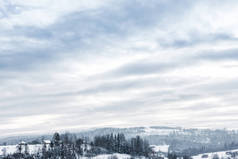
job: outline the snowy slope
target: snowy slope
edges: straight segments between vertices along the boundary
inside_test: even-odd
[[[12,154],[16,152],[17,150],[16,145],[9,145],[7,146],[0,146],[0,155],[3,155],[5,151],[5,154]]]
[[[231,154],[230,156],[227,152],[238,152],[238,149],[234,150],[228,151],[222,151],[218,152],[208,153],[200,154],[196,156],[192,156],[193,159],[212,159],[214,155],[218,154],[216,155],[218,155],[220,159],[222,158],[227,159],[227,158],[231,158]],[[201,157],[206,155],[208,155],[208,157],[206,158]]]
[[[17,152],[17,145],[9,145],[5,146],[0,146],[0,155],[3,155],[5,150],[6,154],[12,154],[16,152]],[[36,153],[42,149],[42,144],[38,144],[34,145],[28,145],[28,149],[30,154],[32,154]]]
[[[172,133],[184,133],[183,130],[175,128],[171,129],[173,128],[158,128],[148,127],[144,127],[144,133],[140,134],[141,135],[168,135]]]
[[[113,154],[106,154],[98,155],[92,158],[93,159],[129,159],[132,157],[130,155],[124,154],[115,153]],[[89,159],[87,157],[83,157],[83,159]]]
[[[168,153],[169,145],[150,145],[151,148],[156,152],[161,152]]]

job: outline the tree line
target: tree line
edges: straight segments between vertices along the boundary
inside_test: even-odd
[[[138,156],[144,156],[148,157],[152,150],[149,145],[148,141],[143,139],[139,136],[134,137],[136,138],[126,139],[123,133],[119,133],[117,134],[110,134],[99,136],[94,137],[93,143],[92,141],[90,145],[93,147],[101,147],[105,149],[110,153],[115,152],[119,153],[123,153]]]
[[[127,139],[123,133],[115,134],[109,134],[105,135],[97,136],[90,140],[86,138],[78,138],[76,135],[68,133],[63,134],[55,133],[52,138],[49,144],[44,144],[40,150],[34,154],[30,154],[27,145],[23,147],[18,145],[18,150],[16,153],[3,157],[3,159],[20,159],[24,158],[25,159],[78,159],[84,156],[87,157],[92,157],[101,154],[120,153],[129,154],[133,156],[143,156],[148,157],[151,151],[152,151],[147,141],[143,139],[139,136],[133,138]]]

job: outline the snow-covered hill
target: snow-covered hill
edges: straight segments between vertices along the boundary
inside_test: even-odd
[[[127,154],[123,154],[115,153],[113,154],[106,154],[98,155],[94,157],[89,157],[92,159],[130,159],[131,157],[131,156]],[[17,145],[10,145],[6,146],[0,146],[0,156],[2,156],[15,153],[16,151],[17,153]],[[36,145],[28,145],[29,152],[30,154],[34,154],[41,151],[42,147],[41,143]],[[88,159],[88,157],[82,157],[82,159]],[[140,157],[140,159],[143,159],[143,157]]]
[[[9,145],[5,146],[0,146],[0,157],[2,154],[3,156],[5,152],[6,156],[8,154],[12,154],[16,152],[17,152],[17,145]],[[41,150],[43,145],[41,144],[37,144],[35,145],[28,145],[28,151],[30,154],[34,154],[40,151]]]
[[[169,145],[151,145],[151,149],[152,147],[153,151],[158,152],[168,153],[169,147]]]
[[[234,158],[238,158],[238,149],[234,149],[236,150],[224,151],[223,151],[208,153],[201,154],[194,156],[191,157],[194,159],[219,159],[217,158],[222,159],[227,159]]]
[[[132,157],[130,155],[124,154],[115,153],[113,154],[106,154],[98,155],[94,157],[91,158],[93,159],[129,159]],[[83,157],[83,159],[89,159],[87,157]]]
[[[111,127],[90,129],[78,132],[75,132],[76,136],[82,138],[87,137],[90,141],[96,136],[100,135],[123,133],[127,139],[139,135],[148,141],[152,145],[170,145],[170,150],[178,152],[190,151],[191,154],[195,154],[210,151],[210,152],[219,150],[224,149],[234,149],[238,148],[238,130],[226,130],[222,129],[218,130],[208,129],[193,129],[177,127],[155,126],[151,126],[149,127],[140,127],[118,128],[113,128]],[[32,143],[32,141],[41,141],[43,138],[48,140],[52,140],[52,135],[43,135],[39,136],[15,137],[4,138],[0,139],[0,145],[5,143],[10,144],[17,144],[22,140],[28,143]],[[191,149],[194,151],[191,153]],[[199,151],[203,149],[205,151]]]

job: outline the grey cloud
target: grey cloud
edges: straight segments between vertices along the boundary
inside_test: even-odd
[[[216,81],[216,82],[200,84],[191,86],[186,88],[188,92],[190,90],[195,90],[201,94],[210,94],[212,96],[224,96],[224,97],[228,94],[232,92],[237,92],[238,88],[238,83],[236,78],[235,78],[231,80],[220,81]]]
[[[178,48],[189,47],[201,44],[209,44],[207,43],[215,44],[216,42],[225,41],[238,41],[238,38],[237,38],[234,36],[227,33],[215,33],[211,34],[201,35],[198,33],[190,33],[189,35],[189,39],[176,39],[171,42],[167,42],[159,41],[159,44],[165,48],[171,47]],[[195,30],[194,32],[196,32]]]
[[[238,53],[237,55],[238,49],[236,48],[232,49],[231,49],[220,51],[215,51],[217,52],[212,51],[203,53],[197,56],[197,58],[201,59],[202,60],[218,61],[231,60],[238,60]]]
[[[122,76],[133,75],[146,75],[156,73],[161,73],[175,68],[180,65],[184,65],[173,61],[171,62],[163,62],[157,61],[159,62],[153,62],[145,60],[142,60],[126,64],[120,67],[109,72],[104,74],[106,76],[118,77]]]
[[[123,66],[113,73],[113,75],[129,74],[132,75],[148,74],[153,73],[165,71],[167,70],[175,67],[175,65],[173,64],[151,63],[147,63],[141,62],[141,64],[140,61],[138,63],[134,63]]]
[[[122,40],[130,35],[137,34],[142,29],[152,29],[165,15],[169,15],[172,13],[168,10],[172,9],[175,11],[182,12],[184,3],[186,5],[190,4],[186,1],[182,1],[178,3],[177,7],[172,6],[173,1],[163,2],[156,2],[152,5],[144,2],[135,0],[136,1],[119,1],[117,5],[101,8],[93,10],[88,10],[79,12],[75,12],[68,15],[65,15],[53,24],[44,28],[40,28],[32,26],[16,26],[10,31],[1,34],[6,35],[23,36],[39,40],[49,40],[49,46],[43,46],[40,48],[36,46],[32,48],[28,46],[20,47],[17,50],[11,51],[11,55],[5,55],[0,62],[1,67],[6,69],[8,68],[18,70],[22,68],[25,69],[32,67],[38,67],[38,60],[42,59],[40,63],[48,63],[55,58],[64,54],[63,58],[77,56],[78,53],[87,51],[88,55],[91,48],[98,50],[98,54],[103,53],[103,46],[111,45],[113,40],[118,41],[118,38]],[[73,53],[69,53],[77,49],[77,54]],[[32,62],[32,65],[28,66],[28,62]],[[16,45],[21,46],[21,43]],[[16,44],[12,43],[14,47]],[[23,51],[25,53],[20,55]]]
[[[10,2],[11,1],[3,0],[2,2],[3,5],[0,7],[0,19],[2,18],[6,18],[8,17],[12,14],[18,14],[20,13],[22,9],[27,9],[22,6],[18,5],[15,5]]]
[[[136,99],[130,99],[132,100],[122,101],[118,102],[110,104],[111,105],[106,105],[101,107],[95,108],[92,110],[99,112],[109,112],[119,114],[117,113],[121,114],[119,113],[125,113],[125,114],[133,112],[133,114],[136,108],[136,111],[140,111],[140,109],[143,109],[146,105],[147,102],[142,100]]]
[[[10,53],[7,51],[6,50],[7,54],[0,55],[0,67],[2,70],[17,71],[15,70],[22,71],[27,71],[27,70],[35,68],[47,61],[50,61],[54,55],[48,52],[51,50],[47,49],[48,50],[42,49],[31,49],[33,50],[18,51],[11,53]]]
[[[212,51],[214,50],[207,51],[203,51],[196,54],[189,53],[185,56],[181,58],[174,59],[168,62],[156,61],[156,62],[145,60],[141,60],[131,63],[125,64],[122,66],[108,72],[102,75],[103,76],[110,76],[114,77],[118,76],[119,77],[135,75],[141,75],[156,74],[166,72],[177,69],[185,67],[188,67],[198,65],[202,62],[205,61],[212,61],[217,62],[215,61],[234,60],[238,60],[238,58],[237,49],[227,49],[229,50],[217,51]]]
[[[193,47],[202,44],[207,44],[211,45],[218,42],[236,42],[237,38],[226,30],[221,33],[192,33],[185,30],[180,32],[189,36],[188,40],[176,36],[160,37],[153,31],[157,28],[162,32],[170,32],[170,26],[184,19],[184,15],[188,13],[196,3],[188,0],[178,1],[173,0],[144,2],[144,0],[137,0],[129,1],[123,0],[99,8],[70,13],[62,16],[54,23],[45,27],[27,26],[16,26],[8,30],[0,30],[2,44],[0,54],[0,89],[3,94],[0,100],[0,118],[1,124],[6,124],[13,118],[43,114],[64,114],[65,121],[53,121],[50,126],[54,128],[73,126],[83,123],[83,125],[95,125],[122,119],[130,124],[137,124],[144,123],[150,119],[160,124],[159,113],[170,113],[176,117],[163,120],[178,123],[201,125],[206,123],[200,118],[206,118],[207,125],[215,121],[209,117],[213,115],[213,109],[234,106],[237,102],[234,96],[237,92],[237,83],[235,77],[231,80],[225,77],[223,82],[216,81],[206,82],[207,78],[205,80],[189,76],[182,72],[183,68],[192,69],[212,62],[229,61],[238,61],[236,48],[215,51],[211,49],[203,50],[194,50]],[[72,65],[67,60],[79,63],[85,59],[93,63],[101,56],[105,56],[111,60],[104,72],[88,76],[86,69],[82,74],[77,70],[79,66]],[[142,36],[141,42],[153,41],[164,47],[152,54],[146,46],[140,46],[136,49],[132,49],[134,40],[137,41],[137,35]],[[119,60],[113,56],[116,55],[130,56],[132,61],[115,68],[110,64]],[[4,133],[19,131],[37,131],[38,127],[47,128],[43,124],[11,130],[4,130]],[[119,97],[123,93],[129,96],[125,99],[102,102],[100,101],[112,97]],[[214,117],[223,116],[235,116],[232,112],[227,111],[223,113],[214,112]],[[133,60],[132,55],[140,53],[141,50],[144,60]],[[212,97],[219,99],[221,103],[214,101],[207,103],[202,99]],[[168,55],[174,55],[166,61],[154,58]],[[7,14],[17,14],[13,6],[8,9]],[[59,70],[58,65],[65,67],[69,66],[70,71]],[[185,47],[191,50],[180,53]],[[192,115],[196,120],[187,121]],[[53,78],[41,79],[47,76],[56,76]],[[107,47],[115,49],[115,53],[109,49]],[[63,81],[62,77],[71,79]],[[177,73],[169,74],[176,69]],[[88,55],[89,58],[80,58]],[[134,94],[133,90],[140,91]],[[172,121],[178,118],[180,121]],[[167,39],[172,39],[167,43]],[[96,120],[91,120],[92,116]],[[112,70],[107,72],[108,68]]]
[[[146,78],[142,78],[130,80],[119,80],[107,82],[102,82],[99,84],[95,86],[91,86],[87,88],[83,89],[60,92],[51,94],[47,94],[37,95],[37,98],[40,97],[52,98],[72,96],[87,95],[95,95],[99,93],[111,93],[120,91],[121,92],[126,92],[130,90],[151,87],[160,89],[161,88],[168,86],[175,86],[173,87],[186,85],[190,82],[188,81],[176,79],[163,79],[160,77],[148,77]],[[173,93],[170,91],[159,91],[146,94],[145,98],[146,97],[151,97],[156,96],[160,94]],[[185,96],[181,96],[181,98],[187,98],[186,94]]]
[[[51,45],[40,48],[36,47],[32,48],[27,46],[23,48],[21,46],[17,51],[9,51],[12,52],[1,56],[0,66],[1,68],[18,70],[30,68],[35,64],[37,68],[37,62],[39,59],[41,63],[47,63],[51,61],[53,57],[57,57],[63,52],[67,57],[72,50],[83,50],[93,48],[98,48],[106,43],[110,41],[101,41],[100,36],[107,36],[112,37],[112,35],[121,36],[129,33],[133,27],[138,27],[137,21],[140,21],[141,18],[126,17],[126,15],[131,15],[138,16],[136,12],[140,10],[134,10],[135,14],[132,10],[126,10],[127,5],[125,6],[119,6],[119,12],[115,12],[107,8],[102,10],[78,12],[67,15],[63,17],[58,21],[54,24],[46,28],[29,27],[15,26],[14,30],[2,34],[6,35],[10,34],[11,35],[23,36],[40,40],[45,39],[49,40]],[[126,21],[132,21],[132,26],[128,27],[122,28],[123,22],[126,26]],[[125,15],[120,14],[125,12],[132,12]],[[32,65],[28,66],[30,62]],[[145,25],[142,22],[141,25]],[[13,42],[12,45],[16,45]],[[90,52],[87,50],[88,54]],[[22,46],[20,44],[17,45]]]

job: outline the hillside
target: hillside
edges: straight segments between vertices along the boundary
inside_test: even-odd
[[[193,159],[220,159],[218,158],[222,159],[237,158],[238,156],[238,149],[234,149],[236,150],[225,151],[221,151],[209,153],[199,154],[195,156],[192,156]]]
[[[96,135],[103,135],[112,133],[116,134],[121,133],[125,134],[126,138],[135,137],[133,136],[139,135],[144,138],[148,140],[151,145],[169,145],[169,150],[190,155],[193,155],[201,153],[220,151],[234,149],[238,149],[238,132],[234,130],[227,130],[221,129],[217,130],[209,129],[187,129],[179,127],[171,127],[155,126],[150,127],[141,127],[119,128],[98,128],[86,130],[78,132],[75,132],[76,136],[81,137],[88,138],[89,140],[93,139]],[[50,135],[43,135],[39,136],[15,137],[4,138],[0,139],[0,143],[15,144],[22,140],[29,142],[35,140],[41,141],[43,139],[50,139],[53,137]]]
[[[128,137],[139,135],[146,139],[153,145],[170,145],[170,150],[174,151],[179,152],[189,153],[189,155],[195,154],[203,152],[209,152],[225,150],[238,148],[238,132],[234,130],[216,129],[218,130],[208,129],[187,129],[179,127],[170,127],[155,126],[151,127],[144,127],[122,128],[103,128],[86,131],[76,134],[80,136],[85,136],[91,138],[95,136],[100,134],[117,133],[124,133]]]

